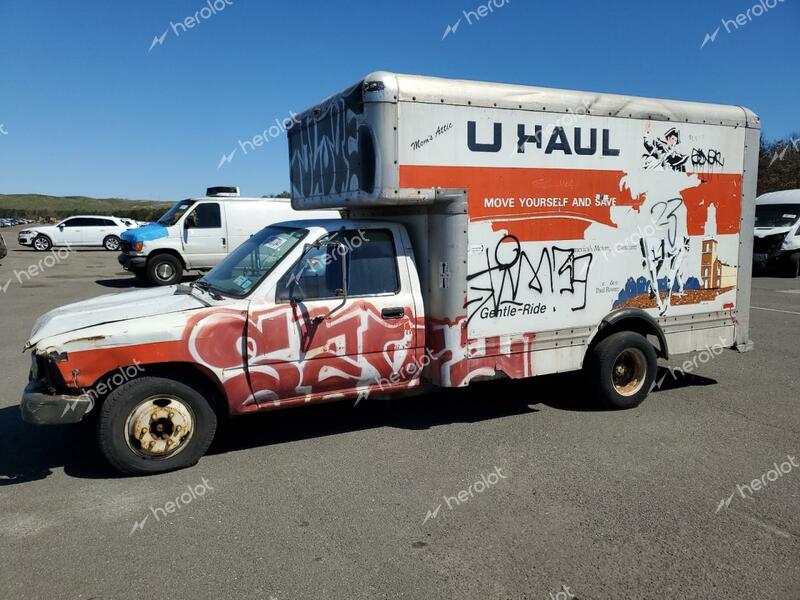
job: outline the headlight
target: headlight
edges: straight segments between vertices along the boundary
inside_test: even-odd
[[[143,248],[144,243],[141,241],[137,242],[134,242],[131,246],[133,250],[137,252],[141,252]]]
[[[32,233],[32,232],[28,230],[24,230],[19,232],[19,235],[27,235]]]

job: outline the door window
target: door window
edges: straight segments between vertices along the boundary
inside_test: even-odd
[[[84,221],[83,226],[92,227],[103,227],[114,226],[113,222],[106,219],[96,218],[85,218],[80,220]]]
[[[329,238],[330,243],[310,248],[303,257],[280,281],[277,288],[276,297],[279,302],[332,299],[343,296],[342,261],[346,261],[348,279],[347,284],[348,296],[368,296],[398,293],[400,287],[393,236],[389,230],[370,230],[368,231],[347,231],[334,234]]]
[[[216,229],[221,228],[221,218],[220,205],[217,203],[205,203],[197,205],[195,209],[185,218],[184,225],[186,228],[199,229]]]

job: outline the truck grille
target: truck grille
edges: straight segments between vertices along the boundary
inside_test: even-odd
[[[120,247],[121,252],[126,253],[130,252],[132,249],[131,242],[126,240],[121,240]]]

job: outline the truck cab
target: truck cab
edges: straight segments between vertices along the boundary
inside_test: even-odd
[[[756,208],[754,236],[754,265],[761,268],[776,267],[789,277],[800,277],[800,190],[786,190],[761,195],[756,200]]]
[[[31,377],[21,404],[24,420],[40,424],[77,422],[102,402],[100,445],[110,462],[124,473],[145,473],[193,464],[205,450],[215,430],[217,415],[232,415],[356,396],[373,389],[382,394],[419,386],[425,341],[424,310],[413,250],[405,227],[397,222],[328,219],[286,222],[268,226],[247,240],[205,276],[188,286],[180,285],[104,296],[51,311],[37,321],[28,344],[33,350]],[[115,388],[114,377],[126,369],[143,374]]]

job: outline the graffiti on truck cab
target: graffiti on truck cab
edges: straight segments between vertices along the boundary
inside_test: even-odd
[[[589,271],[593,260],[592,253],[580,253],[574,249],[555,246],[544,247],[535,254],[531,255],[521,249],[520,241],[513,235],[507,234],[497,242],[493,252],[485,248],[486,268],[468,275],[467,280],[471,292],[476,292],[478,297],[468,300],[464,306],[469,311],[467,323],[476,315],[483,319],[501,317],[530,316],[556,310],[555,306],[549,307],[539,300],[546,294],[568,295],[574,299],[569,306],[571,312],[586,309]]]

